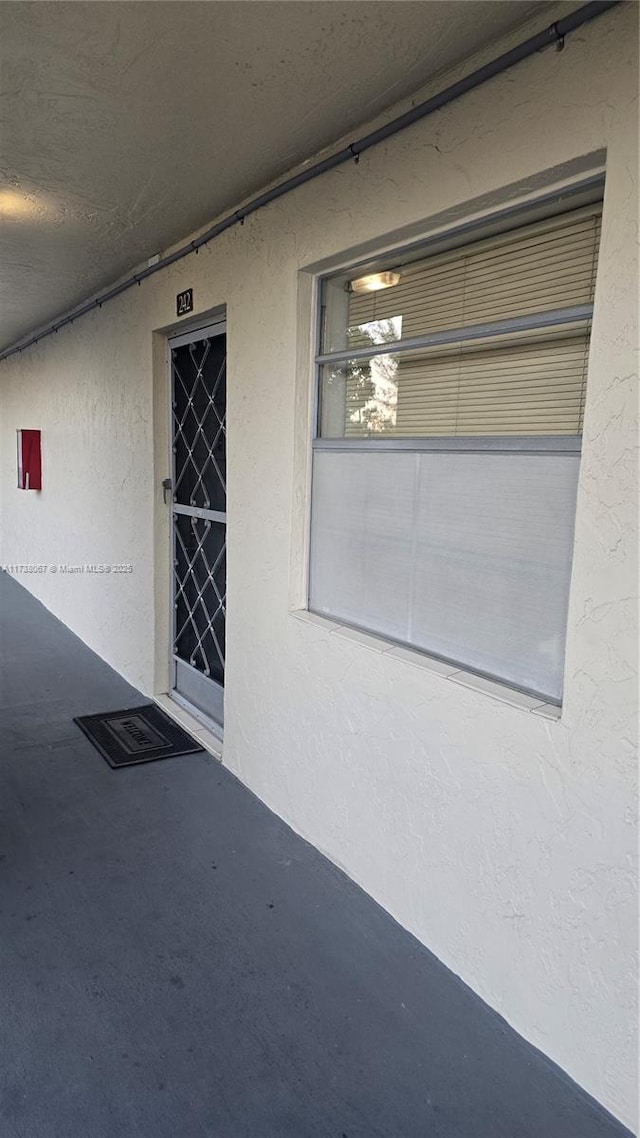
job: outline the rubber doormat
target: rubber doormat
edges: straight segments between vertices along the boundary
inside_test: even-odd
[[[190,735],[153,703],[139,707],[80,717],[74,717],[74,721],[113,769],[167,758],[193,754],[205,750]]]

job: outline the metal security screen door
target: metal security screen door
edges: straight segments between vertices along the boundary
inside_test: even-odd
[[[172,531],[173,571],[173,632],[174,692],[218,724],[222,726],[225,650],[226,584],[226,337],[223,323],[175,338],[170,341],[171,361],[173,474]]]

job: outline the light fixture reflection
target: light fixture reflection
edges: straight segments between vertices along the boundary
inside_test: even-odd
[[[389,288],[398,285],[400,281],[400,274],[392,271],[384,271],[386,272],[373,273],[351,281],[351,289],[357,293],[365,293]]]

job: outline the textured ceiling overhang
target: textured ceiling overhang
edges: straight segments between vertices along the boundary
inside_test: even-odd
[[[5,2],[0,3],[0,348],[5,347],[195,230],[345,134],[421,88],[426,82],[515,28],[549,4],[495,0],[449,0],[445,3],[396,0],[310,0],[210,2]]]

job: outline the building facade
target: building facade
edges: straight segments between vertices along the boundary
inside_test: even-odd
[[[226,606],[223,699],[225,764],[270,807],[346,872],[516,1028],[629,1126],[636,1118],[635,998],[637,921],[636,672],[635,595],[637,587],[637,6],[626,3],[579,30],[561,51],[542,52],[349,163],[291,192],[199,250],[0,365],[2,422],[2,564],[108,663],[150,697],[177,689],[201,711],[207,700],[174,672],[175,612],[183,604],[191,670],[205,674],[193,625],[199,597],[175,585],[175,562],[185,571],[204,528],[219,527],[214,559],[226,543],[226,575],[218,581]],[[400,368],[438,347],[425,328],[371,332],[372,325],[393,319],[393,305],[336,316],[344,351],[317,338],[324,279],[352,281],[402,265],[398,277],[437,256],[456,266],[477,241],[496,251],[524,225],[559,227],[573,210],[602,224],[589,249],[593,296],[564,293],[543,308],[576,310],[562,327],[561,354],[575,339],[588,354],[588,371],[574,363],[574,424],[537,427],[526,407],[510,432],[474,418],[477,436],[582,438],[563,453],[574,474],[547,487],[547,504],[566,494],[561,549],[536,570],[551,581],[528,610],[533,582],[521,574],[511,617],[515,639],[502,638],[503,668],[477,655],[504,613],[475,628],[468,612],[487,613],[493,586],[479,592],[477,560],[457,590],[472,597],[454,633],[441,628],[437,642],[399,631],[379,598],[396,598],[425,564],[396,557],[415,531],[390,500],[382,520],[352,494],[361,408],[387,416],[385,439],[411,438],[420,425],[400,431],[402,381],[384,367],[337,429],[327,428],[324,448],[317,404],[318,354],[370,362],[377,335],[391,335],[378,357]],[[186,442],[176,430],[176,367],[182,368],[184,414],[195,405],[199,362],[189,350],[203,328],[217,351],[224,326],[226,345],[226,471],[223,503],[198,498],[195,473],[179,523],[163,481],[193,467],[197,424]],[[506,335],[531,345],[531,326],[512,324],[533,306],[509,290],[513,306],[456,319],[458,358],[477,359],[460,328],[507,320],[483,350],[511,351]],[[28,494],[16,488],[15,432],[23,427],[42,430],[43,489]],[[524,457],[507,446],[508,480],[530,493],[545,459],[536,445]],[[536,561],[552,511],[549,503],[517,528],[525,563]],[[550,622],[556,662],[537,671],[526,658],[535,625]],[[178,318],[175,297],[192,288],[194,310]],[[386,543],[369,545],[358,527],[380,527]],[[454,485],[458,469],[438,467],[433,478]],[[446,499],[433,525],[446,526],[452,504]],[[390,443],[384,459],[416,453]],[[445,611],[453,568],[442,568]],[[363,368],[352,366],[345,383],[358,383]],[[404,477],[399,465],[389,469],[388,484]],[[478,483],[468,468],[462,496]],[[507,658],[516,641],[525,661]],[[379,467],[363,479],[377,486]]]

